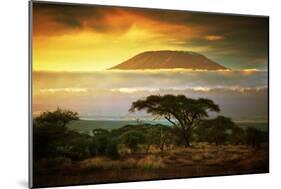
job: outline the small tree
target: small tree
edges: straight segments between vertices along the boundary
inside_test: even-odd
[[[66,126],[71,120],[78,120],[79,118],[77,112],[73,112],[68,110],[63,110],[58,108],[57,110],[53,111],[44,112],[34,119],[33,124],[33,135],[34,157],[36,158],[52,156],[59,155],[69,149],[69,141],[71,137],[73,132],[70,132]]]
[[[217,145],[221,144],[225,142],[227,137],[227,130],[231,130],[234,126],[234,125],[233,121],[229,118],[223,116],[219,116],[215,118],[210,120],[206,120],[203,125],[210,128],[209,135],[208,139],[209,137],[210,142],[214,142]]]
[[[94,129],[92,130],[93,136],[100,136],[104,135],[105,136],[109,134],[109,131],[105,129],[97,128],[98,129]]]
[[[129,111],[133,112],[137,110],[144,110],[149,113],[155,116],[161,116],[171,123],[175,127],[179,130],[178,135],[184,142],[185,146],[190,146],[190,143],[193,130],[199,125],[204,118],[208,117],[208,112],[211,111],[220,112],[219,106],[215,104],[212,100],[200,98],[201,99],[194,99],[188,98],[183,95],[174,96],[176,95],[163,95],[165,96],[157,95],[150,95],[146,99],[133,102]]]
[[[238,144],[245,144],[246,140],[245,141],[246,136],[245,131],[243,128],[236,126],[235,126],[230,130],[232,131],[229,137],[229,141],[233,144],[237,145]]]
[[[110,132],[106,132],[109,134],[102,134],[93,136],[92,139],[89,143],[89,150],[91,155],[95,156],[99,155],[103,155],[107,156],[111,158],[118,158],[119,156],[118,147],[118,143],[116,139],[117,138],[111,137]]]
[[[246,140],[247,144],[253,147],[254,148],[259,148],[262,142],[265,141],[266,141],[267,138],[266,133],[263,132],[255,128],[249,127],[246,130]]]
[[[151,145],[156,144],[160,143],[159,142],[160,134],[159,136],[158,128],[156,127],[150,127],[147,131],[145,135],[145,139],[146,149],[145,148],[146,153],[148,153],[150,149]]]
[[[125,133],[121,136],[121,139],[123,143],[128,148],[133,152],[136,152],[138,148],[139,144],[143,144],[145,141],[145,137],[143,133],[138,131],[129,131]]]
[[[74,131],[70,131],[64,136],[66,140],[66,145],[65,143],[66,148],[64,151],[63,155],[70,157],[73,160],[81,160],[90,157],[91,154],[90,151],[91,136],[90,136],[87,134],[77,133],[79,132]]]
[[[33,120],[37,123],[36,124],[45,126],[52,125],[61,126],[63,127],[71,121],[74,120],[79,120],[79,117],[77,112],[75,112],[68,110],[63,110],[59,108],[56,109],[58,110],[44,112]]]
[[[101,154],[105,154],[107,145],[108,145],[108,136],[102,135],[100,136],[98,136],[94,137],[94,141],[96,145],[96,155]]]
[[[119,156],[118,147],[118,143],[116,139],[109,139],[107,143],[106,149],[105,151],[105,155],[111,158],[115,159],[119,158],[120,154]]]
[[[172,139],[170,131],[171,128],[167,126],[162,125],[158,125],[149,126],[151,127],[144,133],[146,133],[145,136],[146,152],[148,152],[150,148],[151,145],[155,145],[163,152],[165,147],[172,143]]]

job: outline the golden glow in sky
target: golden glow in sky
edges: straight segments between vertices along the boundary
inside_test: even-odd
[[[244,68],[250,69],[263,68],[267,65],[267,43],[268,39],[267,22],[267,18],[261,18],[208,14],[186,12],[181,11],[129,8],[98,6],[66,5],[62,4],[53,4],[34,2],[33,8],[33,71],[85,71],[104,70],[114,66],[136,55],[145,51],[166,50],[177,50],[194,51],[202,54],[226,67],[237,69]]]
[[[102,34],[91,32],[82,32],[73,34],[69,34],[61,36],[47,36],[49,37],[38,36],[34,37],[33,66],[34,70],[65,71],[80,71],[103,70],[110,68],[139,53],[148,50],[178,49],[177,47],[166,43],[165,40],[154,39],[153,33],[136,27],[132,27],[126,33],[121,35],[111,34]],[[142,41],[148,41],[145,43]]]

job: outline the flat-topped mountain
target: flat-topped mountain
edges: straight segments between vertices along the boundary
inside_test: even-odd
[[[228,69],[200,54],[195,52],[185,51],[177,51],[163,50],[161,51],[148,51],[138,54],[135,56],[109,69],[131,70],[142,69],[172,69],[177,68],[190,69],[213,70]]]

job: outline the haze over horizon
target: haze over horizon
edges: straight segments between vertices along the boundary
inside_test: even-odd
[[[177,70],[154,70],[149,71],[137,70],[116,71],[112,70],[89,72],[34,72],[33,77],[33,100],[33,110],[35,114],[47,110],[53,110],[59,107],[78,111],[82,117],[94,119],[129,119],[138,117],[137,114],[130,114],[128,111],[133,101],[147,96],[153,94],[183,94],[191,98],[210,98],[221,107],[221,114],[229,116],[236,120],[267,120],[267,100],[268,96],[267,91],[267,72],[251,70],[247,71],[228,71],[207,71]],[[139,116],[145,116],[145,114],[139,114]]]

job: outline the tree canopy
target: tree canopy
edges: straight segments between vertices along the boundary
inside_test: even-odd
[[[217,116],[217,117],[213,119],[206,120],[201,124],[205,127],[209,127],[210,129],[209,136],[210,142],[215,142],[216,145],[220,144],[225,142],[227,135],[227,130],[231,130],[231,131],[235,128],[235,124],[233,123],[232,119],[227,117],[221,116]]]
[[[68,123],[73,120],[79,120],[79,117],[77,112],[75,112],[68,110],[63,110],[59,108],[58,108],[54,111],[48,111],[44,112],[37,117],[36,117],[34,121],[39,125],[46,125],[64,126]]]
[[[153,95],[149,96],[142,100],[142,99],[133,102],[129,111],[133,112],[137,110],[137,111],[144,110],[149,113],[155,116],[160,116],[164,118],[171,123],[174,127],[178,128],[180,133],[181,133],[182,137],[185,142],[185,147],[190,145],[191,134],[193,129],[200,124],[200,123],[204,118],[208,117],[208,113],[211,111],[215,112],[219,112],[220,110],[219,106],[209,99],[202,98],[196,99],[188,98],[183,95],[167,95]]]

